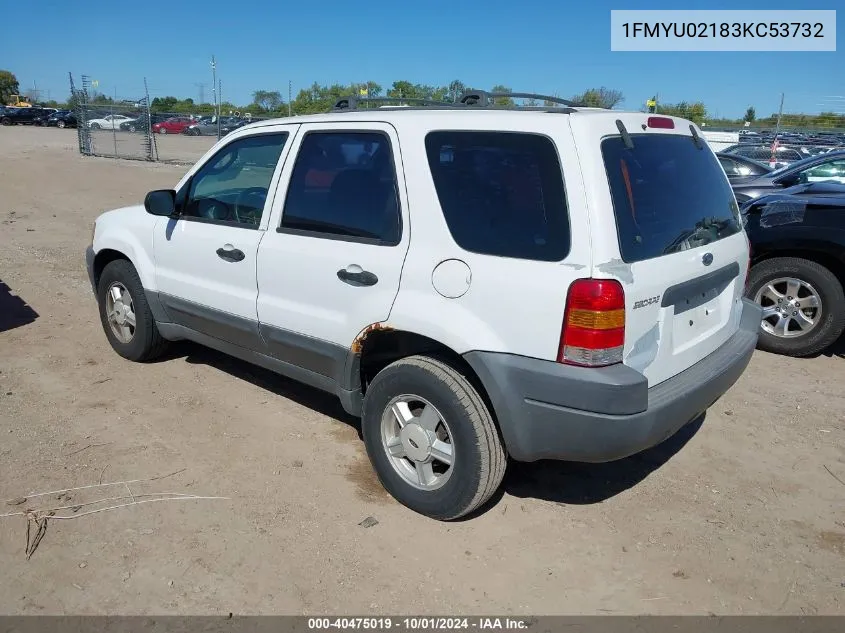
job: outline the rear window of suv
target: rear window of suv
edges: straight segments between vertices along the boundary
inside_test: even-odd
[[[537,134],[481,131],[437,131],[427,134],[425,141],[428,161],[441,208],[453,239],[464,250],[482,254],[542,261],[560,261],[569,253],[570,231],[561,168],[555,146],[549,138]]]
[[[712,153],[706,149],[698,149],[690,136],[660,134],[632,134],[633,148],[628,150],[620,137],[606,138],[600,146],[610,187],[622,259],[629,264],[705,245],[742,231],[737,205],[725,174]]]

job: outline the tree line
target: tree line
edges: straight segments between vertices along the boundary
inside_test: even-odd
[[[352,96],[386,97],[411,100],[420,99],[448,103],[455,103],[469,86],[459,80],[454,80],[445,85],[437,86],[400,80],[386,88],[374,81],[344,84],[314,84],[299,91],[289,104],[285,101],[281,92],[276,90],[255,90],[251,102],[239,105],[226,100],[219,105],[223,114],[249,114],[255,117],[277,117],[321,113],[330,110],[340,98]],[[748,122],[752,128],[770,128],[777,124],[777,113],[758,119],[754,106],[749,107],[743,117],[736,119],[711,117],[704,102],[661,103],[653,96],[654,107],[645,103],[628,108],[632,110],[650,111],[689,119],[700,125],[715,127],[739,127]],[[198,103],[191,98],[155,97],[150,104],[150,110],[159,113],[209,115],[214,113],[216,107],[210,103]],[[781,125],[785,128],[845,128],[845,114],[824,112],[817,115],[805,114],[782,114]],[[624,103],[625,99],[621,91],[605,87],[589,88],[578,94],[562,96],[573,102],[590,107],[614,108]],[[6,104],[11,94],[19,94],[19,85],[14,73],[0,69],[0,105]],[[137,102],[129,101],[115,102],[113,98],[94,91],[86,97],[90,104],[106,107],[114,105],[129,109]],[[494,101],[499,105],[513,105],[516,99],[506,96],[513,91],[505,85],[496,85],[488,90],[505,94]],[[75,109],[79,95],[71,95],[65,102],[49,101],[40,104],[50,107]],[[526,99],[521,102],[527,106],[556,107],[555,102]]]

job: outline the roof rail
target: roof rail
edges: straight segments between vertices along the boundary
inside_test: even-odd
[[[510,92],[492,92],[480,90],[469,90],[464,92],[459,103],[469,106],[491,107],[495,105],[495,98],[524,98],[553,103],[569,107],[583,107],[583,104],[579,104],[572,101],[553,96],[532,93]]]
[[[359,104],[380,104],[383,106],[404,107],[411,106],[427,106],[443,108],[457,108],[462,107],[462,104],[456,104],[429,99],[417,98],[381,97],[365,97],[349,96],[338,99],[332,109],[334,111],[340,111],[359,110]]]

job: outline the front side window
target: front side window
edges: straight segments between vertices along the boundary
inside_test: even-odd
[[[244,137],[225,146],[197,171],[190,181],[181,209],[183,217],[256,228],[260,223],[271,179],[288,136],[286,132]]]
[[[429,133],[425,140],[428,161],[440,205],[449,230],[457,245],[467,251],[488,255],[543,261],[559,261],[565,258],[570,249],[570,230],[561,167],[555,147],[549,138],[535,134],[479,131],[439,131]]]
[[[401,225],[397,183],[391,144],[387,136],[379,132],[334,131],[330,132],[309,132],[303,139],[292,173],[283,212],[280,230],[303,231],[315,236],[327,236],[361,239],[383,245],[396,245],[400,242]]]

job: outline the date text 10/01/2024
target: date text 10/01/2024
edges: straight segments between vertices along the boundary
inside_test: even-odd
[[[315,630],[348,629],[415,630],[469,630],[473,629],[488,630],[516,630],[527,629],[531,623],[530,619],[525,619],[505,617],[450,618],[444,617],[405,617],[399,618],[378,617],[374,618],[309,618],[307,624],[309,629]]]

